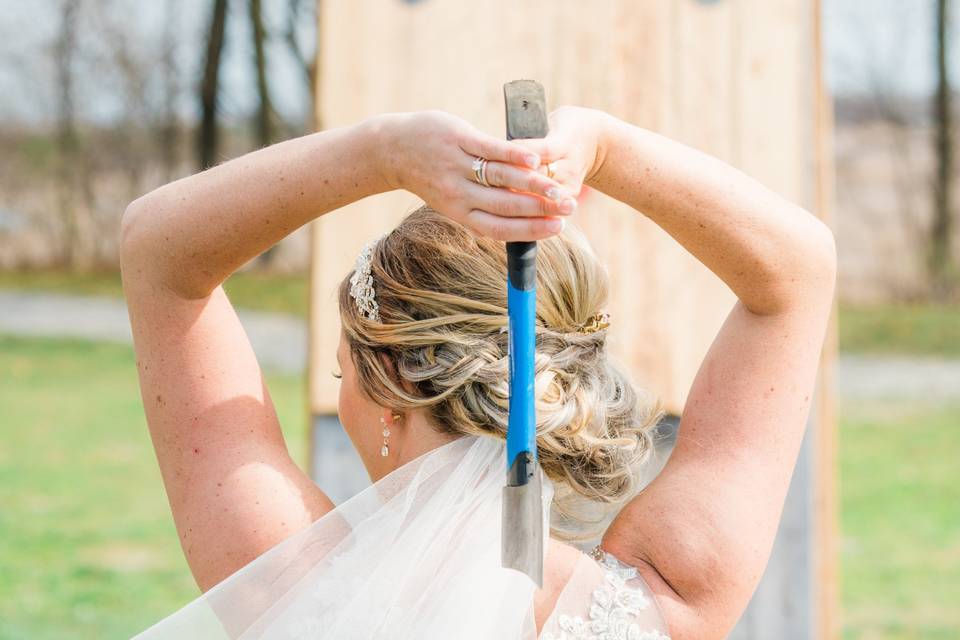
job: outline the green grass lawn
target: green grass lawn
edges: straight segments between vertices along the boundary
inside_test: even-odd
[[[302,317],[307,317],[308,285],[306,275],[280,275],[251,270],[234,273],[223,286],[235,307],[267,311],[288,313]],[[74,273],[60,270],[18,271],[0,271],[0,289],[11,289],[77,295],[93,295],[119,298],[123,296],[119,271],[105,271],[89,273]]]
[[[128,638],[193,599],[198,593],[181,554],[143,416],[131,348],[72,340],[0,338],[0,639]],[[865,406],[843,406],[840,438],[842,517],[842,591],[845,638],[861,640],[957,638],[960,629],[960,535],[960,486],[956,468],[960,443],[960,406],[926,406],[903,403]],[[304,462],[306,439],[302,381],[292,378],[269,377],[269,385],[291,449],[297,460]]]
[[[842,595],[845,638],[862,640],[955,639],[960,635],[960,539],[960,397],[954,406],[927,406],[901,402],[842,405],[840,439],[842,559]]]
[[[905,306],[892,305],[866,306],[841,305],[839,312],[839,335],[841,351],[861,353],[904,354],[922,356],[960,357],[960,305],[931,305],[917,304]]]
[[[182,556],[143,415],[132,350],[125,346],[70,340],[0,338],[0,536],[0,638],[41,640],[129,638],[199,595]],[[296,378],[268,377],[268,383],[292,453],[302,465],[306,459],[306,436],[302,380]]]

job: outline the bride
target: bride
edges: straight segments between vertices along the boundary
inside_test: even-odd
[[[834,236],[818,219],[723,162],[598,110],[564,106],[549,115],[550,134],[544,139],[505,141],[487,135],[444,111],[391,113],[272,145],[161,187],[131,202],[122,219],[121,260],[144,408],[183,551],[202,595],[137,638],[342,638],[705,639],[726,637],[750,600],[768,560],[805,426],[835,283]],[[404,188],[426,202],[393,229],[369,241],[339,287],[339,418],[374,484],[338,507],[292,461],[251,345],[221,285],[234,271],[302,225],[362,197]],[[699,369],[688,397],[676,445],[665,467],[643,491],[639,479],[651,460],[659,406],[635,388],[605,348],[607,322],[630,322],[604,314],[608,287],[604,267],[572,224],[564,228],[584,184],[626,203],[659,225],[725,282],[738,298]],[[509,395],[504,241],[538,240],[536,397],[538,451],[544,475],[546,556],[543,586],[500,564],[500,499],[506,471],[504,443]],[[485,186],[472,169],[475,158],[487,158]],[[587,554],[575,545],[592,537],[601,542]]]

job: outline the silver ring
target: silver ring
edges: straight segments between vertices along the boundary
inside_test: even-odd
[[[473,161],[472,167],[476,177],[477,182],[486,187],[491,187],[490,183],[486,180],[486,168],[488,161],[487,159],[480,157],[476,157]]]

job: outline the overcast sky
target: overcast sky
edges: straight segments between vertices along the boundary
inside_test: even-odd
[[[828,62],[827,77],[834,94],[861,92],[882,85],[885,89],[915,95],[927,95],[933,87],[933,0],[824,0],[824,20]],[[44,120],[53,116],[53,72],[50,45],[58,29],[57,0],[0,0],[0,117],[7,122]],[[232,2],[223,70],[224,88],[220,107],[227,117],[249,113],[255,96],[250,69],[252,54],[245,11],[247,2]],[[84,49],[93,52],[92,59],[79,65],[78,72],[83,81],[78,84],[78,108],[83,117],[108,122],[120,112],[118,79],[103,72],[95,57],[103,54],[103,32],[95,28],[81,30]],[[99,7],[129,36],[133,51],[146,53],[158,50],[166,2],[135,0],[87,0],[87,5]],[[283,113],[292,118],[302,117],[307,98],[300,73],[284,44],[276,42],[270,50],[273,99]],[[205,0],[174,0],[181,43],[178,54],[185,67],[187,80],[199,77],[197,71],[210,3]],[[264,0],[268,22],[279,27],[287,0]],[[183,114],[195,114],[195,98],[188,94],[180,106]],[[960,65],[960,46],[951,52],[955,71]],[[956,10],[952,22],[960,27],[960,9]]]
[[[935,79],[935,45],[934,0],[824,0],[824,39],[827,50],[828,65],[827,72],[831,89],[838,94],[867,91],[881,83],[889,89],[913,95],[927,95],[933,90]],[[960,4],[954,0],[951,18],[951,42],[957,42],[960,28]],[[952,46],[950,54],[954,84],[960,79],[960,47]]]

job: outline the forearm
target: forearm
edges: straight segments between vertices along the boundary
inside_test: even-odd
[[[603,117],[596,164],[587,184],[637,209],[655,222],[726,283],[750,311],[767,315],[807,304],[807,296],[818,295],[818,290],[832,290],[835,266],[835,250],[831,231],[813,215],[726,163],[673,140],[607,115]]]
[[[135,266],[137,278],[146,278],[185,298],[205,298],[234,271],[312,219],[367,196],[391,190],[379,165],[384,115],[352,125],[306,135],[254,151],[204,171],[166,184],[132,202],[122,216],[121,257],[125,271]]]

